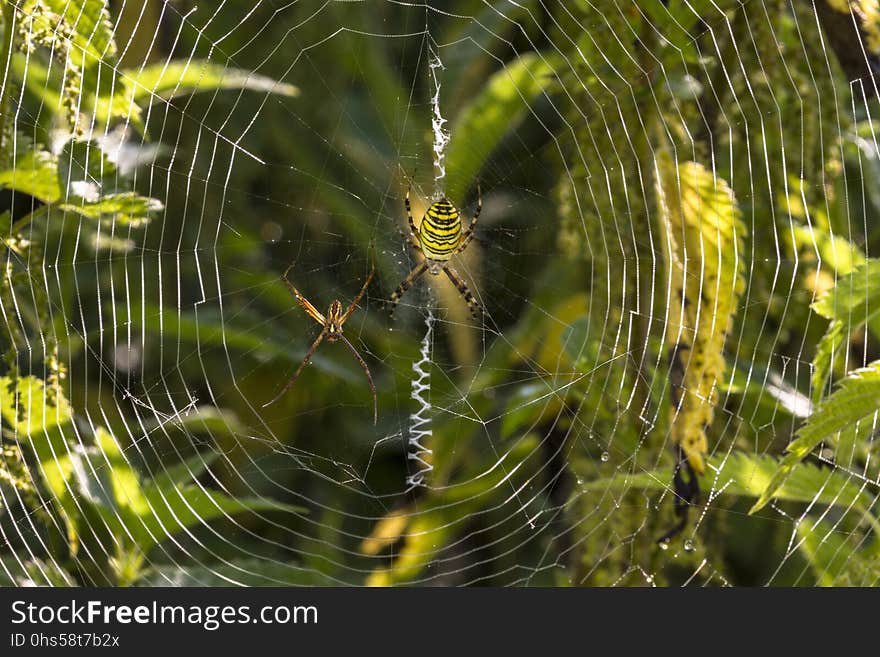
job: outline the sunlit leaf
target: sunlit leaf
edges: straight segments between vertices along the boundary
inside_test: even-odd
[[[875,421],[871,419],[878,411],[878,399],[880,399],[880,360],[868,367],[854,371],[842,382],[836,391],[825,400],[798,433],[798,437],[788,445],[786,455],[779,464],[778,468],[750,512],[757,512],[771,500],[791,473],[793,468],[824,440],[829,439],[839,432],[853,427],[858,423],[862,436],[868,436],[874,429]]]
[[[846,509],[855,505],[863,509],[871,509],[875,492],[865,490],[859,480],[839,470],[822,469],[814,465],[801,463],[793,468],[789,476],[777,490],[775,497],[781,501],[818,504]],[[709,468],[700,479],[701,490],[715,491],[714,495],[756,498],[760,496],[778,468],[779,461],[769,456],[755,456],[735,452],[726,458],[712,457],[708,459]],[[671,488],[672,468],[662,468],[656,470],[631,473],[619,473],[607,478],[601,478],[584,482],[577,487],[579,492],[625,491],[635,489],[655,491],[667,491]]]
[[[62,191],[59,187],[57,175],[57,161],[54,155],[46,151],[38,150],[24,150],[17,159],[14,168],[0,171],[0,187],[9,188],[22,193],[28,194],[46,203],[53,203],[61,197]]]
[[[658,155],[656,186],[667,284],[669,309],[665,348],[670,358],[672,442],[680,446],[694,472],[702,473],[708,448],[706,430],[713,422],[716,406],[720,400],[719,387],[725,376],[727,365],[724,354],[724,347],[738,309],[738,301],[745,287],[742,255],[745,230],[736,201],[728,184],[711,170],[696,162],[675,163],[665,150]]]
[[[410,522],[411,516],[404,510],[395,510],[388,514],[375,524],[369,536],[362,541],[360,548],[362,554],[373,556],[378,554],[398,541]]]
[[[368,586],[384,587],[414,581],[433,559],[439,547],[447,541],[451,534],[451,528],[443,513],[438,511],[422,514],[413,518],[409,524],[407,536],[402,548],[398,551],[391,567],[377,569],[365,580]]]
[[[150,65],[142,69],[126,70],[125,75],[133,82],[135,101],[151,100],[155,95],[167,100],[199,92],[227,89],[239,89],[295,97],[300,93],[296,86],[241,69],[225,66],[212,61],[200,59],[190,59]]]
[[[101,197],[93,202],[89,202],[84,199],[80,202],[73,201],[60,204],[59,208],[96,220],[112,220],[124,224],[140,225],[149,221],[154,214],[162,210],[164,206],[159,200],[141,196],[134,192],[122,192]]]
[[[840,278],[835,286],[819,298],[812,306],[817,313],[826,318],[832,320],[816,350],[812,380],[814,402],[818,401],[826,391],[826,387],[835,355],[840,349],[849,333],[867,324],[875,335],[880,336],[880,263],[879,259],[870,259],[856,267],[852,272]]]
[[[797,523],[797,532],[799,539],[798,547],[809,562],[821,586],[833,586],[838,577],[851,565],[849,561],[860,559],[859,554],[847,540],[846,534],[840,529],[835,528],[825,521],[811,522],[808,518]]]
[[[106,0],[41,0],[55,13],[55,17],[31,10],[30,14],[41,17],[52,31],[64,35],[67,31],[62,25],[69,26],[72,30],[70,42],[74,49],[79,49],[79,56],[74,52],[74,60],[78,63],[83,54],[110,64],[115,62],[116,49],[112,24],[107,6]],[[24,7],[32,6],[37,3],[29,2]]]
[[[72,409],[60,389],[47,389],[43,381],[33,376],[20,377],[16,379],[8,376],[0,377],[0,412],[4,421],[10,425],[19,435],[31,436],[70,422]]]
[[[159,101],[166,101],[195,93],[222,90],[243,90],[289,97],[296,97],[299,93],[297,86],[275,80],[266,76],[241,69],[229,67],[207,60],[194,59],[190,60],[177,60],[149,65],[143,68],[122,70],[114,96],[100,99],[95,109],[99,120],[104,121],[112,117],[141,116],[138,108]]]
[[[849,274],[839,279],[834,287],[816,301],[811,307],[819,314],[827,319],[851,321],[856,325],[864,324],[880,313],[880,259],[871,259],[859,265]]]
[[[455,202],[460,202],[487,159],[505,134],[514,128],[526,115],[530,106],[553,80],[551,64],[543,57],[531,53],[522,56],[508,64],[492,76],[481,93],[462,110],[451,127],[449,144],[446,156],[446,195]]]

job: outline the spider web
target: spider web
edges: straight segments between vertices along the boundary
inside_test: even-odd
[[[174,97],[149,89],[141,121],[91,121],[83,136],[116,151],[117,170],[164,209],[142,227],[116,219],[96,225],[62,214],[63,226],[34,222],[19,236],[35,246],[24,258],[7,248],[7,264],[27,272],[26,284],[7,285],[1,313],[14,342],[18,376],[54,381],[72,408],[72,421],[60,424],[52,462],[69,477],[55,489],[46,485],[47,470],[31,463],[32,492],[2,484],[3,571],[13,583],[551,585],[693,585],[877,583],[863,565],[876,540],[878,479],[872,445],[821,444],[804,463],[812,486],[748,515],[786,445],[815,409],[811,379],[825,323],[808,306],[871,252],[878,201],[870,186],[880,167],[874,123],[877,91],[841,72],[810,2],[623,2],[219,2],[213,7],[131,0],[112,6],[112,24],[122,63],[106,65],[120,76],[158,64],[212,62],[234,77],[245,71],[251,83]],[[675,344],[666,331],[680,309],[669,297],[665,239],[657,219],[655,163],[662,159],[661,134],[676,164],[694,161],[731,187],[745,226],[737,265],[744,281],[722,353],[727,367],[709,397],[708,479],[680,534],[661,546],[656,539],[675,523],[668,353]],[[453,262],[487,313],[476,323],[446,277],[425,274],[405,296],[392,323],[381,305],[420,258],[409,246],[403,198],[410,183],[417,221],[432,200],[449,192],[469,226],[479,177],[484,205],[474,240]],[[286,397],[263,410],[292,374],[319,331],[277,278],[292,263],[290,279],[322,313],[333,299],[350,302],[374,265],[377,280],[344,329],[369,366],[379,393],[379,422],[374,428],[367,380],[346,349],[324,343]],[[870,329],[835,359],[835,371],[848,372],[877,358]],[[13,129],[38,141],[39,116],[23,95],[12,104]],[[120,491],[112,475],[129,471],[153,494]],[[3,434],[8,444],[27,445],[33,438],[20,426]],[[49,327],[28,328],[40,303],[48,307]],[[132,581],[122,579],[121,554],[137,564]],[[79,548],[65,543],[76,516]],[[279,93],[280,85],[296,86],[296,97]],[[19,393],[10,407],[30,408]]]

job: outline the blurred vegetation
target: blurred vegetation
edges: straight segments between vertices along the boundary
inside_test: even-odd
[[[880,380],[880,229],[877,90],[836,53],[836,14],[853,14],[873,70],[880,70],[879,18],[869,2],[827,2],[818,18],[810,3],[713,1],[566,3],[456,1],[454,13],[392,3],[293,5],[281,9],[232,0],[210,17],[190,3],[106,3],[102,0],[4,0],[0,145],[2,232],[0,418],[0,582],[77,585],[231,584],[872,585],[880,579],[876,430]],[[403,194],[413,184],[413,212],[420,217],[433,196],[430,52],[440,55],[440,103],[449,136],[443,192],[470,218],[479,179],[484,205],[476,238],[456,262],[488,313],[474,323],[454,287],[430,275],[407,295],[392,326],[380,306],[419,256],[407,250]],[[318,331],[277,278],[292,262],[291,279],[318,308],[354,297],[373,264],[377,281],[345,328],[377,380],[380,422],[373,428],[368,382],[345,350],[325,343],[290,394],[263,410],[298,365]],[[412,364],[419,360],[427,304],[437,316],[431,348],[430,485],[408,491]],[[675,468],[689,467],[701,491],[688,505],[676,504]],[[659,546],[656,540],[683,518],[683,532]]]

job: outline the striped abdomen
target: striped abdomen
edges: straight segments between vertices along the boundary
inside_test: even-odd
[[[460,215],[454,205],[444,198],[432,204],[425,213],[419,228],[419,236],[423,252],[427,258],[440,261],[450,259],[460,243],[462,235],[462,229]]]

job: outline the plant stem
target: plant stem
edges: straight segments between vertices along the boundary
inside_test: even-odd
[[[10,234],[14,235],[19,233],[33,221],[33,220],[48,214],[50,206],[47,204],[36,209],[30,213],[22,217],[11,226]]]
[[[11,56],[13,44],[15,12],[15,5],[9,0],[3,0],[2,12],[4,29],[2,47],[2,52],[0,52],[0,71],[2,71],[2,88],[0,88],[0,158],[5,159],[5,137],[7,117],[9,110],[9,96],[11,73]]]

